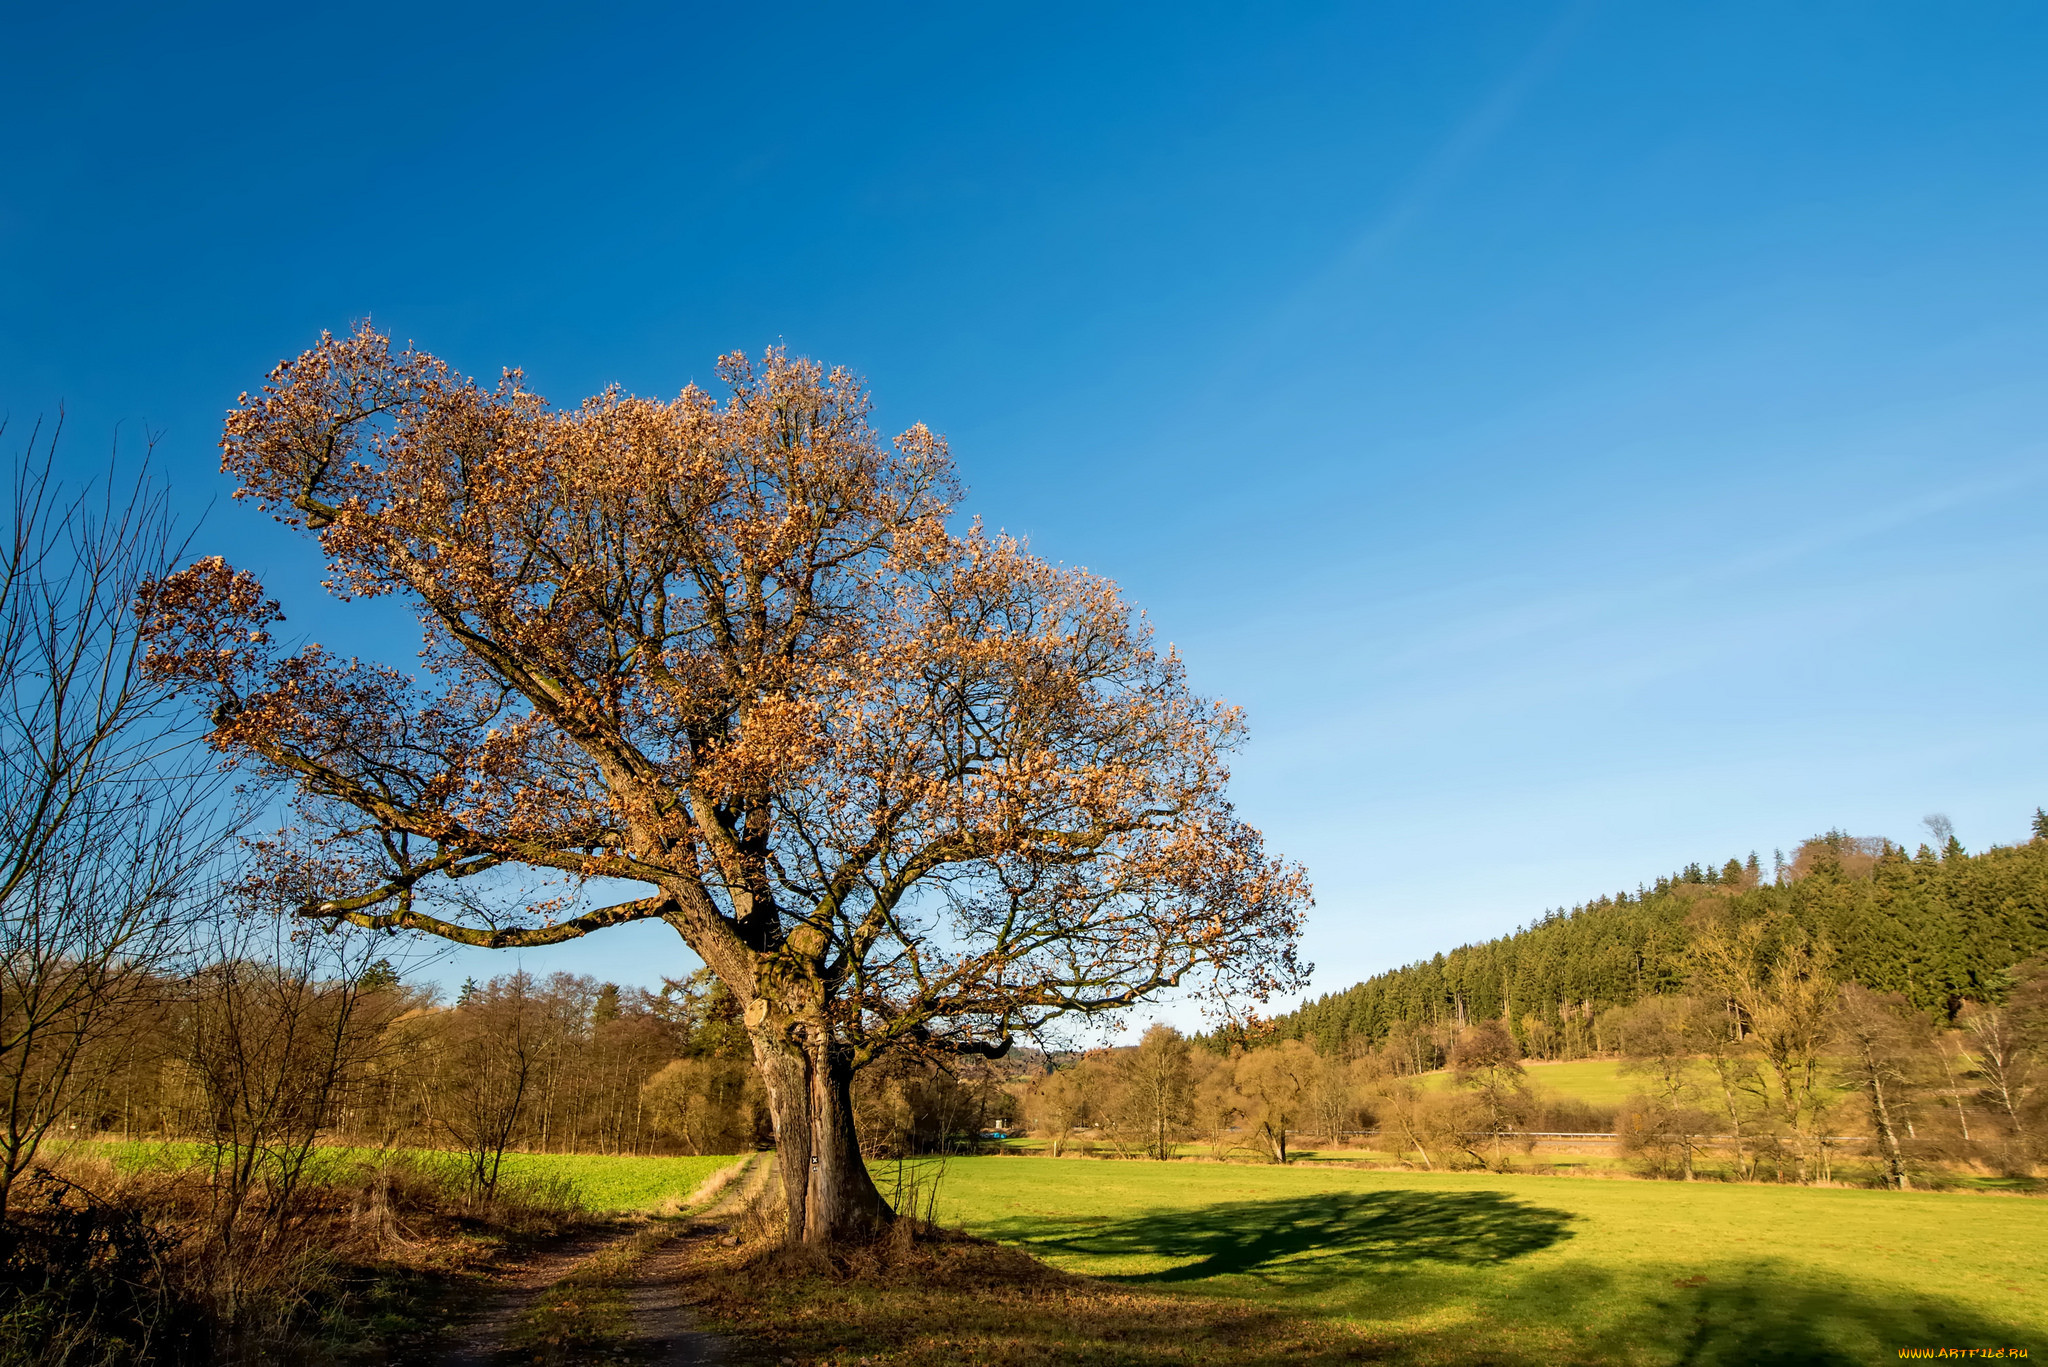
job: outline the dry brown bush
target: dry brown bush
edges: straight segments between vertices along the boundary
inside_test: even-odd
[[[170,1161],[118,1166],[102,1158],[69,1156],[30,1175],[31,1200],[9,1223],[5,1277],[0,1279],[0,1367],[316,1361],[367,1354],[379,1358],[408,1341],[425,1351],[468,1280],[502,1243],[555,1235],[587,1218],[558,1187],[504,1184],[484,1220],[473,1203],[460,1163],[393,1153],[326,1161],[300,1177],[290,1192],[284,1237],[219,1239],[218,1208],[210,1167]],[[245,1219],[254,1225],[268,1218],[254,1210],[272,1194],[259,1190]],[[382,1341],[364,1341],[373,1324]]]

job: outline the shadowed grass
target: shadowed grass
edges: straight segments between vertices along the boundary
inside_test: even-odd
[[[1038,1253],[1099,1259],[1125,1257],[1169,1264],[1156,1270],[1109,1275],[1108,1280],[1136,1283],[1183,1283],[1239,1274],[1264,1280],[1280,1280],[1295,1288],[1355,1277],[1367,1266],[1432,1261],[1483,1264],[1503,1263],[1567,1239],[1572,1216],[1488,1191],[1425,1192],[1392,1190],[1318,1194],[1277,1200],[1225,1202],[1102,1224],[1060,1238],[1038,1237],[1031,1242]],[[1031,1236],[1032,1221],[994,1223],[988,1231],[1000,1240],[1015,1241]]]
[[[999,1246],[964,1241],[922,1247],[901,1258],[833,1259],[781,1251],[751,1253],[699,1246],[685,1283],[707,1324],[743,1340],[766,1361],[834,1367],[949,1367],[953,1363],[1136,1367],[1380,1363],[1525,1367],[1556,1363],[1843,1367],[1897,1357],[1900,1346],[2032,1347],[2013,1322],[1957,1309],[1928,1296],[1878,1297],[1823,1282],[1781,1265],[1761,1265],[1726,1285],[1652,1264],[1624,1274],[1580,1267],[1526,1271],[1509,1259],[1480,1261],[1500,1281],[1501,1299],[1392,1324],[1318,1313],[1270,1298],[1179,1294],[1152,1287],[1071,1276]],[[1631,1303],[1619,1318],[1600,1310],[1619,1295]]]

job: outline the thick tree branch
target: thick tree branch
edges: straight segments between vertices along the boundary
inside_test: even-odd
[[[489,948],[529,948],[565,942],[615,925],[673,915],[680,910],[671,899],[659,895],[604,907],[555,924],[528,928],[482,928],[460,925],[405,906],[391,913],[345,910],[333,902],[310,904],[299,913],[309,919],[340,920],[366,929],[418,931],[460,944]]]

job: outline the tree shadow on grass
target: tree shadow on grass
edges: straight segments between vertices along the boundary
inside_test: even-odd
[[[1778,1257],[1736,1261],[1674,1246],[1661,1257],[1603,1264],[1591,1255],[1561,1263],[1520,1260],[1571,1240],[1573,1216],[1497,1192],[1392,1190],[1225,1203],[1110,1220],[1019,1218],[985,1231],[1062,1262],[1110,1266],[1086,1281],[1127,1289],[1136,1299],[1078,1296],[1057,1316],[1058,1329],[1037,1339],[1050,1361],[1289,1363],[1388,1362],[1527,1364],[1554,1362],[1672,1364],[1676,1367],[1786,1367],[1896,1360],[1900,1348],[2044,1348],[2040,1313],[2018,1299],[2005,1315],[1901,1286],[1849,1282]],[[1178,1315],[1156,1309],[1159,1292],[1189,1307]],[[1117,1273],[1122,1258],[1154,1269]]]
[[[1235,1274],[1283,1273],[1291,1283],[1422,1262],[1496,1265],[1569,1239],[1571,1214],[1521,1202],[1500,1192],[1390,1190],[1365,1193],[1323,1193],[1310,1197],[1233,1202],[1158,1212],[1047,1236],[1040,1221],[1017,1221],[993,1231],[999,1238],[1029,1242],[1035,1249],[1089,1258],[1134,1257],[1174,1259],[1171,1269],[1134,1274],[1104,1274],[1102,1281],[1169,1284]]]
[[[1009,1248],[961,1238],[833,1267],[806,1250],[728,1250],[703,1239],[680,1283],[717,1328],[747,1342],[761,1359],[846,1364],[877,1355],[907,1367],[948,1367],[990,1361],[1020,1367],[1326,1367],[1363,1362],[1395,1367],[1534,1367],[1559,1363],[1645,1367],[1836,1367],[1899,1360],[1899,1349],[2043,1349],[2039,1313],[2018,1299],[2004,1317],[1903,1288],[1850,1284],[1782,1260],[1762,1259],[1734,1266],[1646,1260],[1619,1268],[1517,1262],[1443,1265],[1451,1277],[1393,1278],[1434,1284],[1422,1303],[1410,1299],[1391,1317],[1376,1316],[1370,1304],[1284,1305],[1254,1286],[1249,1294],[1196,1294],[1188,1287],[1120,1285],[1062,1273]]]
[[[1850,1285],[1776,1259],[1761,1259],[1740,1268],[1721,1267],[1683,1275],[1671,1264],[1642,1264],[1624,1274],[1580,1267],[1542,1272],[1525,1280],[1514,1296],[1527,1325],[1550,1325],[1571,1342],[1576,1361],[1649,1361],[1693,1367],[1841,1367],[1900,1357],[1899,1349],[2029,1349],[2038,1354],[2045,1345],[2037,1315],[2016,1301],[2012,1318],[1996,1317],[1949,1299],[1900,1288]]]

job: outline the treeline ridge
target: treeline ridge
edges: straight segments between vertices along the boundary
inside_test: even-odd
[[[1766,878],[1755,854],[1717,866],[1695,864],[1646,886],[1551,912],[1515,933],[1437,954],[1316,999],[1270,1023],[1278,1037],[1307,1040],[1328,1053],[1382,1045],[1402,1026],[1423,1031],[1488,1019],[1503,1021],[1530,1058],[1570,1058],[1608,1051],[1602,1013],[1687,987],[1692,947],[1708,929],[1768,924],[1773,948],[1790,937],[1823,942],[1833,950],[1838,976],[1876,992],[1896,993],[1935,1018],[1952,1021],[1964,1003],[2002,1001],[2013,967],[2048,948],[2048,816],[2037,810],[2030,842],[1970,854],[1951,835],[1940,851],[1924,844],[1913,854],[1888,839],[1851,837],[1838,830],[1808,840]]]

